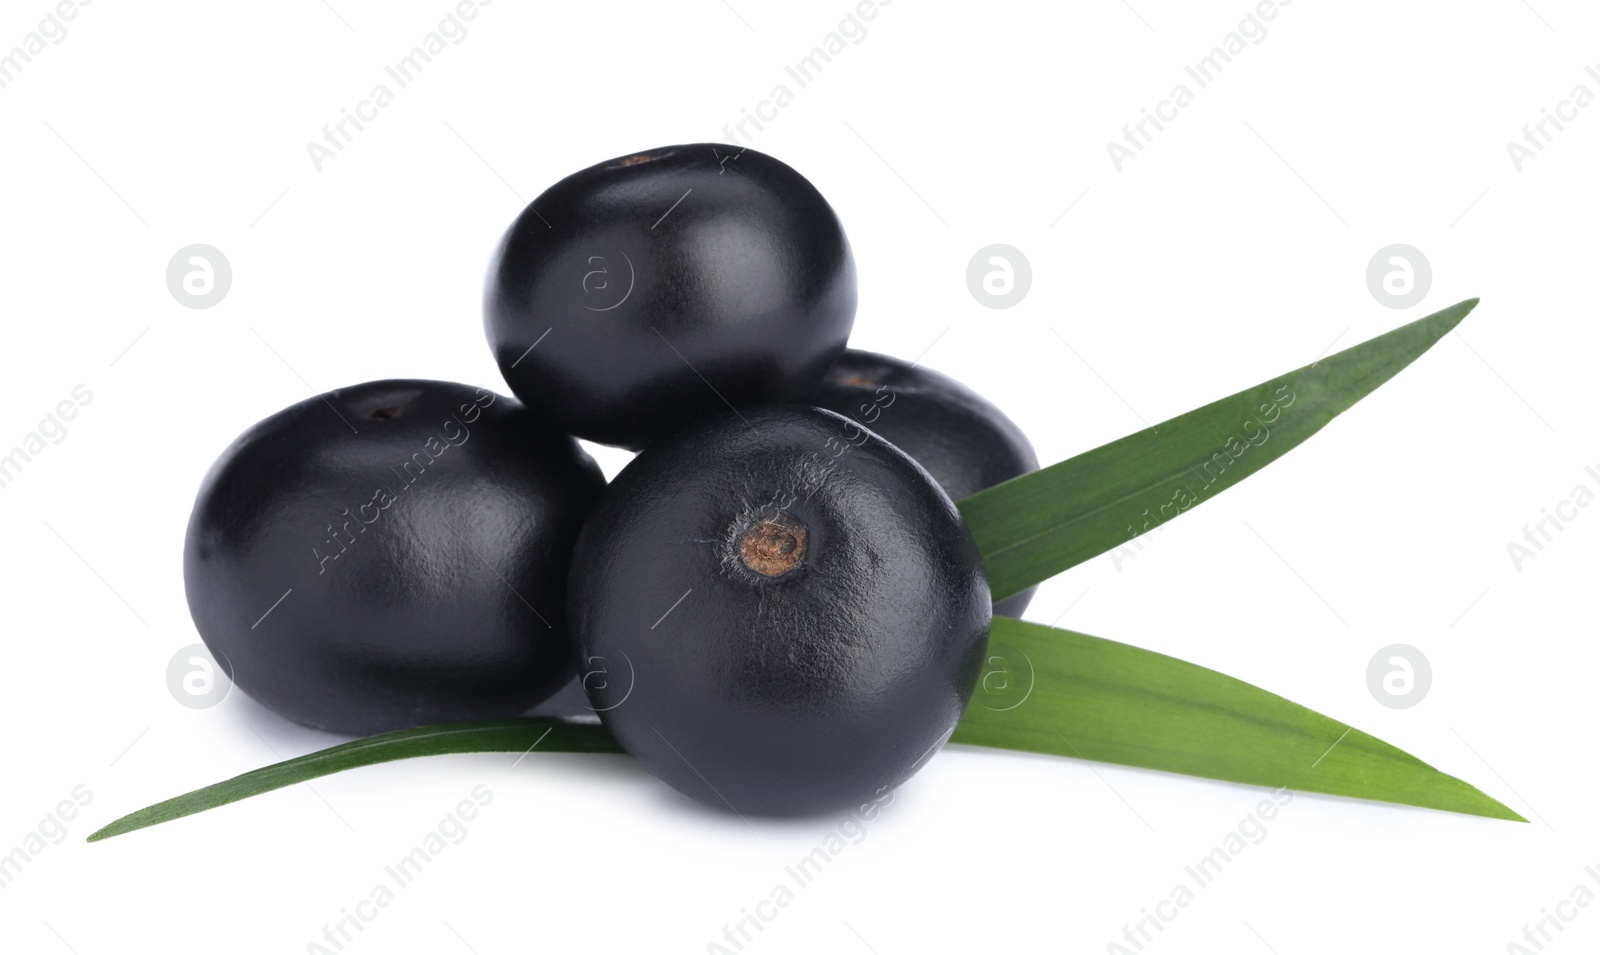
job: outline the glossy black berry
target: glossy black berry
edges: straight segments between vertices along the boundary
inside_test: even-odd
[[[856,309],[856,276],[851,250],[837,215],[813,185],[785,163],[753,150],[710,143],[664,147],[594,165],[556,183],[532,202],[506,232],[491,261],[485,292],[485,329],[491,349],[510,388],[528,407],[561,431],[602,443],[639,448],[659,434],[734,405],[801,400],[844,349]]]
[[[597,465],[572,439],[549,429],[517,401],[471,386],[437,381],[389,380],[343,388],[296,404],[258,423],[233,442],[203,480],[188,527],[184,558],[185,587],[192,618],[206,645],[242,691],[283,716],[319,729],[366,735],[432,722],[514,716],[553,693],[574,671],[563,597],[571,552],[583,519],[605,484]]]
[[[744,815],[816,813],[867,804],[910,777],[952,732],[974,687],[987,641],[992,604],[975,547],[953,504],[924,471],[891,444],[831,412],[804,406],[765,406],[716,416],[645,449],[607,488],[578,541],[569,593],[569,610],[580,647],[580,669],[603,676],[585,681],[590,703],[622,745],[658,777],[703,803]]]
[[[809,400],[816,405],[855,419],[908,454],[926,469],[953,500],[958,501],[977,492],[1040,468],[1034,449],[1020,428],[992,403],[954,379],[927,368],[884,355],[851,349],[845,352]],[[1034,587],[996,603],[995,614],[1020,618],[1035,592]]]

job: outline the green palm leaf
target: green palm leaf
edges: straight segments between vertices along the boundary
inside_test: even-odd
[[[1364,732],[1237,679],[1148,650],[1061,629],[996,616],[992,627],[989,655],[991,672],[1007,674],[1002,693],[981,684],[956,730],[951,742],[1076,757],[1243,783],[1356,797],[1517,821],[1525,819],[1477,789]]]
[[[1074,457],[970,496],[958,503],[979,547],[994,598],[1008,597],[1128,541],[1227,489],[1282,456],[1399,372],[1455,327],[1479,302],[1469,299],[1307,366]]]

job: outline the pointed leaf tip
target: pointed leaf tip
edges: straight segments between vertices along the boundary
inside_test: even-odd
[[[1474,787],[1385,742],[1282,697],[1220,673],[1155,652],[1075,632],[997,617],[992,625],[989,660],[1000,657],[1008,677],[1003,686],[980,683],[951,742],[1075,757],[1250,784],[1382,801],[1521,822],[1523,817]]]
[[[1474,297],[1271,380],[1068,459],[965,498],[957,504],[979,548],[994,597],[1001,600],[1134,539],[1245,479],[1290,451],[1422,355],[1470,313],[1478,302]]]

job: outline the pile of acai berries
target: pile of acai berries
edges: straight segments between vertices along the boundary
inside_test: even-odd
[[[977,552],[953,501],[1038,467],[1027,438],[995,407],[954,380],[912,363],[846,348],[857,305],[855,260],[837,215],[813,185],[784,163],[752,150],[702,144],[660,148],[595,165],[559,181],[525,209],[497,246],[486,281],[483,327],[512,398],[467,385],[432,380],[385,380],[341,388],[291,406],[248,429],[204,477],[187,531],[184,581],[194,623],[219,664],[249,696],[291,720],[337,733],[370,734],[441,722],[518,716],[579,679],[589,707],[622,746],[662,780],[705,803],[744,814],[803,814],[861,805],[909,778],[953,732],[982,666],[992,612],[1020,615],[1029,593],[993,606]],[[609,484],[577,438],[639,451]]]

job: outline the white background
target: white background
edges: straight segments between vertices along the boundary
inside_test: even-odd
[[[1524,825],[1302,794],[1145,951],[1500,953],[1600,865],[1593,810],[1595,598],[1600,508],[1588,508],[1519,570],[1506,547],[1600,468],[1593,418],[1598,105],[1586,108],[1519,172],[1505,147],[1600,67],[1600,13],[1576,0],[1294,3],[1120,173],[1105,151],[1251,11],[1249,2],[892,3],[804,90],[784,75],[854,7],[846,0],[492,5],[320,173],[305,150],[453,8],[447,0],[124,4],[97,0],[0,92],[1,450],[21,440],[79,383],[94,399],[0,494],[4,608],[0,854],[20,844],[77,784],[94,797],[0,895],[0,947],[12,952],[303,952],[478,784],[494,793],[489,807],[345,952],[702,952],[835,827],[826,821],[744,823],[688,804],[624,759],[552,755],[460,757],[396,764],[329,778],[97,845],[81,841],[96,826],[149,802],[337,740],[290,725],[238,694],[198,712],[176,704],[164,679],[169,657],[197,639],[183,601],[179,555],[193,492],[211,459],[246,425],[317,390],[388,376],[499,383],[478,323],[482,270],[501,229],[551,181],[595,161],[667,143],[724,140],[723,128],[786,82],[795,97],[749,144],[794,164],[830,198],[850,231],[861,278],[855,344],[922,360],[986,393],[1027,429],[1046,463],[1080,452],[1475,294],[1485,304],[1435,350],[1278,464],[1157,533],[1135,559],[1100,558],[1044,585],[1028,616],[1153,648],[1244,678],[1382,737],[1500,798],[1532,820]],[[1266,790],[1054,758],[950,748],[745,948],[746,952],[1104,951],[1251,811]],[[208,311],[182,307],[163,279],[172,254],[192,242],[216,245],[233,263],[232,291]],[[986,309],[965,287],[968,258],[996,241],[1020,248],[1033,266],[1033,288],[1013,309]],[[1410,710],[1381,707],[1364,676],[1374,651],[1397,641],[1419,648],[1433,664],[1432,692]],[[1417,307],[1393,311],[1368,292],[1367,260],[1393,242],[1413,244],[1432,261],[1433,289]],[[8,0],[0,14],[0,52],[23,39],[52,8],[48,0]],[[1581,952],[1600,944],[1600,905],[1580,909],[1546,950]]]

